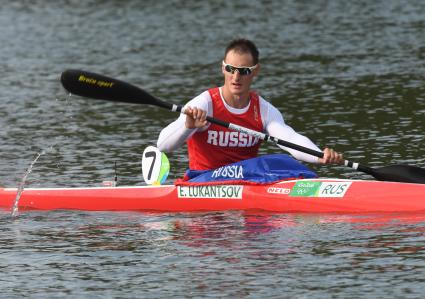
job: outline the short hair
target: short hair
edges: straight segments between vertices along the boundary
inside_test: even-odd
[[[259,61],[259,52],[255,44],[251,41],[247,39],[239,38],[241,39],[235,39],[230,42],[227,46],[225,50],[225,54],[224,57],[232,50],[242,54],[248,53],[252,55],[254,61],[254,65],[256,65]]]

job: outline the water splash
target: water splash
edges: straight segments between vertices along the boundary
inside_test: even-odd
[[[18,207],[20,198],[24,189],[27,177],[31,173],[34,166],[37,161],[40,157],[48,152],[54,151],[59,143],[63,141],[57,137],[55,141],[50,141],[49,144],[41,147],[45,149],[42,149],[40,153],[39,151],[33,161],[30,164],[28,168],[24,174],[18,186],[14,204],[11,210],[11,216],[16,218],[18,211]],[[65,118],[73,119],[72,118],[71,104],[70,99],[72,95],[69,93],[65,99],[65,103],[64,105],[65,109],[63,112]],[[54,99],[58,102],[60,101],[59,98]]]
[[[15,198],[14,204],[11,211],[11,215],[12,217],[16,217],[18,212],[18,208],[19,200],[24,189],[27,177],[31,172],[33,168],[33,167],[39,158],[46,153],[44,150],[40,152],[39,152],[35,158],[31,163],[26,171],[23,176],[20,182],[17,190],[17,194]]]

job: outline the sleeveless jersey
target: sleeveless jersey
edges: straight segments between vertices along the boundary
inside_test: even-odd
[[[250,136],[247,134],[231,130],[211,123],[207,130],[193,134],[187,142],[188,146],[189,168],[193,170],[203,170],[214,169],[235,162],[252,158],[257,156],[261,141],[259,138]],[[257,131],[263,132],[263,125],[261,117],[259,99],[258,95],[254,92],[249,92],[250,102],[248,110],[241,114],[235,114],[230,112],[225,106],[220,94],[219,87],[208,90],[212,100],[213,111],[212,116],[218,119],[236,124]]]

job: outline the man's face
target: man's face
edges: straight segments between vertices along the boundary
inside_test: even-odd
[[[235,96],[246,96],[248,93],[254,77],[258,74],[258,67],[252,71],[252,73],[248,75],[241,75],[237,70],[233,73],[226,71],[224,66],[222,66],[222,70],[224,77],[224,86],[229,92]],[[249,53],[241,53],[230,50],[227,54],[224,60],[225,63],[235,67],[250,67],[254,66],[253,56]]]

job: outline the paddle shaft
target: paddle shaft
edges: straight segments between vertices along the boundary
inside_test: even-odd
[[[65,89],[74,94],[86,97],[111,101],[153,105],[176,112],[184,113],[183,106],[169,103],[155,97],[144,90],[138,87],[123,81],[119,80],[95,73],[78,70],[67,70],[62,73],[61,81]],[[321,158],[324,156],[323,152],[318,151],[296,144],[274,137],[264,133],[211,117],[207,116],[207,121],[232,130],[241,132],[268,142],[293,149]],[[362,171],[367,173],[373,175],[373,169],[360,165],[360,164],[345,160],[345,165],[354,169]]]
[[[296,144],[268,135],[268,134],[257,131],[225,121],[208,116],[205,119],[209,122],[232,130],[241,132],[246,134],[260,139],[264,141],[297,150],[311,155],[320,158],[324,158],[324,153]],[[373,176],[375,175],[375,171],[371,168],[348,160],[344,160],[344,165],[353,169],[361,171],[369,174]],[[154,105],[168,109],[174,112],[185,113],[182,105],[171,104],[163,101],[159,99],[155,98],[156,105],[155,103]]]
[[[61,80],[65,89],[74,94],[86,97],[112,101],[152,105],[164,108],[176,112],[184,113],[183,106],[169,103],[157,98],[140,88],[125,82],[94,73],[77,70],[68,70],[62,73]],[[277,138],[272,136],[231,123],[207,116],[207,121],[229,129],[241,132],[263,140],[294,149],[323,159],[323,153],[289,142]]]
[[[112,78],[95,73],[78,70],[65,70],[61,76],[61,81],[64,88],[73,94],[90,98],[119,102],[153,105],[177,112],[184,113],[183,106],[169,103],[155,97],[144,90],[131,84]],[[351,161],[345,160],[344,165],[351,168],[371,175],[379,180],[385,180],[402,182],[421,183],[425,183],[425,169],[419,167],[406,165],[394,165],[378,168],[371,168]],[[322,159],[325,153],[314,150],[250,129],[214,118],[208,116],[207,121],[229,129],[241,132],[268,142],[274,143],[278,145],[296,150]]]
[[[257,131],[225,121],[208,116],[205,119],[209,122],[223,127],[249,135],[265,141],[287,147],[321,158],[323,158],[323,153],[315,150],[298,145],[269,135],[261,132]],[[173,107],[169,110],[178,112],[185,113],[182,105],[173,105]]]

